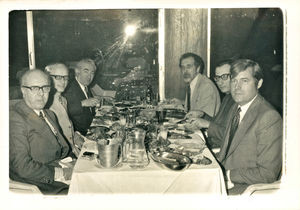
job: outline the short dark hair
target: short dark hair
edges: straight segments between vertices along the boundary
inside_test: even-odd
[[[233,60],[231,59],[227,59],[223,60],[219,62],[218,63],[215,68],[217,68],[227,64],[231,66],[231,65],[233,62]]]
[[[252,68],[252,74],[254,78],[255,78],[257,83],[261,79],[263,79],[263,71],[262,69],[257,62],[253,61],[249,59],[237,59],[239,60],[234,61],[231,66],[230,70],[231,74],[231,78],[233,78],[237,76],[240,72],[245,71],[248,67]]]
[[[197,69],[199,65],[200,66],[199,73],[201,73],[202,75],[205,66],[204,63],[203,59],[199,56],[196,54],[188,52],[188,53],[183,54],[180,58],[179,65],[179,67],[181,67],[181,63],[183,59],[185,59],[189,57],[193,57],[194,58],[194,62]]]

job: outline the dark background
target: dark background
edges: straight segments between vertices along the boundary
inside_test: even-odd
[[[157,62],[158,34],[139,32],[124,46],[112,44],[120,43],[124,35],[124,29],[125,25],[139,20],[139,25],[144,28],[158,29],[158,9],[136,10],[105,10],[33,11],[35,42],[36,66],[43,69],[48,64],[54,62],[63,62],[69,64],[84,57],[96,58],[99,70],[95,80],[104,88],[113,89],[111,83],[116,76],[122,76],[129,72],[124,61],[134,53],[145,60],[149,65],[149,74],[153,76],[157,86],[158,71]],[[281,10],[276,8],[252,8],[240,9],[211,9],[211,75],[213,77],[216,64],[225,59],[248,58],[257,61],[263,69],[265,76],[263,85],[260,91],[263,96],[269,101],[282,113],[283,77],[283,19]],[[18,87],[17,72],[24,68],[28,67],[26,18],[25,11],[12,11],[9,15],[9,77],[10,93]],[[107,56],[101,60],[100,52]]]

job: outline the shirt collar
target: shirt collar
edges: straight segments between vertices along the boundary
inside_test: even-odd
[[[83,92],[86,97],[87,98],[88,98],[87,94],[89,93],[86,93],[86,91],[85,86],[80,83],[77,78],[76,76],[75,78]]]
[[[240,123],[242,119],[246,113],[250,106],[253,102],[257,96],[257,94],[253,99],[246,104],[245,104],[241,106],[239,105],[237,106],[241,108],[240,117]]]
[[[76,80],[83,91],[85,92],[85,86],[81,84],[77,78],[76,76],[75,78]]]
[[[39,117],[40,112],[42,112],[43,117],[45,115],[43,111],[44,110],[39,110],[33,109],[33,110]]]

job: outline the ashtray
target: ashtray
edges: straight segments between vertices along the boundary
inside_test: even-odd
[[[164,168],[178,171],[181,170],[187,169],[190,165],[192,163],[191,159],[186,156],[180,154],[168,152],[153,152],[155,153],[151,153],[150,157],[154,160],[155,163]]]

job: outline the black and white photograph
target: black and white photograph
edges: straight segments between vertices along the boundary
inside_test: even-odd
[[[299,114],[297,83],[298,66],[288,65],[295,53],[288,54],[288,49],[297,48],[287,37],[298,35],[291,32],[292,27],[299,28],[299,21],[289,16],[293,4],[286,6],[277,5],[269,6],[205,5],[197,4],[187,7],[180,3],[175,7],[150,5],[107,7],[95,3],[95,7],[66,6],[62,0],[62,8],[58,5],[47,7],[43,4],[21,7],[9,5],[2,16],[6,17],[7,37],[1,39],[1,43],[5,42],[1,54],[1,63],[6,70],[2,73],[5,86],[3,130],[7,133],[2,140],[1,149],[6,174],[2,175],[3,190],[10,208],[20,208],[22,202],[11,205],[12,199],[17,198],[22,200],[39,198],[43,201],[55,201],[63,203],[60,209],[72,208],[63,201],[71,202],[75,207],[101,207],[101,201],[104,209],[192,209],[201,208],[196,201],[201,201],[204,208],[221,207],[216,201],[223,203],[241,199],[258,199],[274,200],[271,206],[265,202],[258,202],[261,209],[270,207],[298,209],[300,204],[293,199],[299,195],[299,155],[295,147],[300,145],[296,127]],[[237,201],[231,208],[252,208]],[[276,198],[289,199],[295,201],[285,204]],[[288,17],[294,21],[295,25],[288,24]]]

